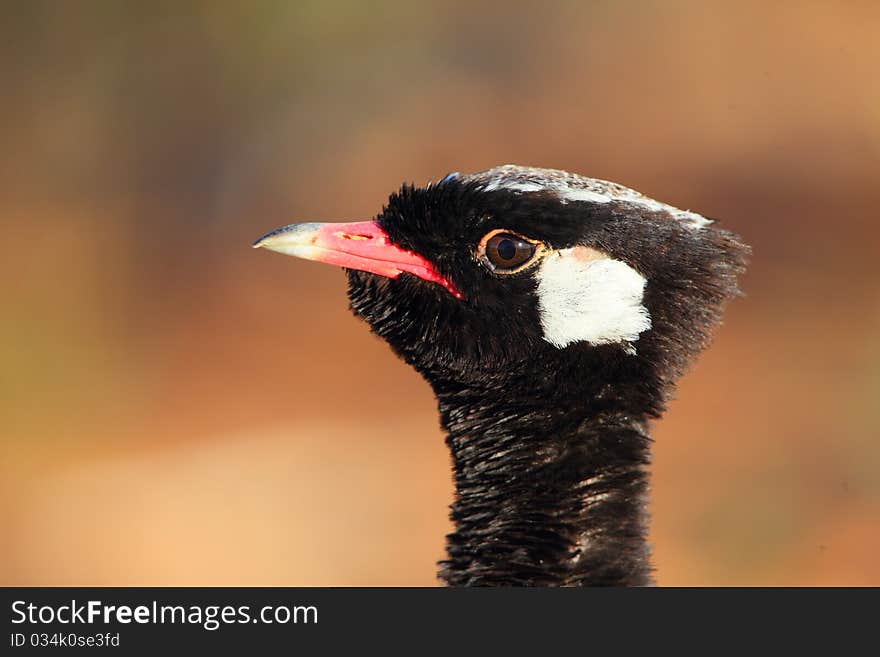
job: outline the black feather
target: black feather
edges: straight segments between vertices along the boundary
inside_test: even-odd
[[[440,576],[450,585],[643,585],[651,583],[645,502],[650,455],[647,422],[661,415],[677,378],[708,343],[725,301],[739,294],[736,278],[744,269],[749,251],[736,236],[713,223],[696,229],[659,206],[635,203],[623,196],[607,202],[562,202],[553,185],[563,175],[569,181],[588,181],[555,171],[516,169],[532,181],[548,175],[547,191],[524,193],[487,184],[493,172],[448,178],[425,188],[403,187],[375,219],[396,244],[425,256],[464,293],[461,301],[441,287],[407,274],[393,280],[357,271],[348,271],[351,308],[434,388],[453,461],[456,495],[451,514],[456,529],[448,538],[448,559],[441,563]],[[638,337],[634,356],[623,345],[575,343],[560,349],[543,340],[534,270],[511,276],[496,276],[479,265],[474,254],[481,236],[499,227],[543,241],[555,250],[586,244],[630,265],[647,279],[643,302],[652,317],[652,328]]]

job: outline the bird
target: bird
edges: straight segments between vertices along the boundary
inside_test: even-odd
[[[651,423],[660,418],[688,364],[706,347],[728,301],[742,295],[737,280],[747,267],[751,247],[711,218],[652,199],[624,185],[552,169],[505,165],[470,174],[453,173],[421,187],[404,183],[371,221],[289,224],[261,236],[252,246],[345,268],[350,309],[426,380],[433,390],[451,456],[455,492],[449,513],[455,529],[447,537],[446,558],[438,564],[440,581],[450,586],[648,586],[656,584],[647,537]]]

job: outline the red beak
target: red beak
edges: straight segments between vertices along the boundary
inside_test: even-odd
[[[263,248],[306,259],[372,273],[390,278],[397,278],[401,273],[406,272],[428,281],[441,285],[455,297],[460,299],[464,297],[449,279],[439,273],[432,263],[420,255],[401,248],[391,242],[387,234],[373,221],[347,223],[305,223],[288,225],[268,233],[253,243],[254,248]]]

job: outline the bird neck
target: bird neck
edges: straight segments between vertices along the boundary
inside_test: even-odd
[[[539,586],[642,585],[651,584],[646,537],[647,514],[644,508],[650,440],[646,432],[647,415],[613,401],[633,396],[616,394],[612,387],[563,392],[552,385],[523,386],[521,381],[476,386],[437,380],[433,383],[454,466],[455,498],[450,511],[456,530],[448,536],[448,559],[441,563],[440,577],[449,585],[535,585]]]

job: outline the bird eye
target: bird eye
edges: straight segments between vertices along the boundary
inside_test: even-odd
[[[478,250],[478,257],[496,273],[513,273],[522,269],[533,261],[538,253],[540,244],[513,233],[502,231],[495,231],[484,237]]]

